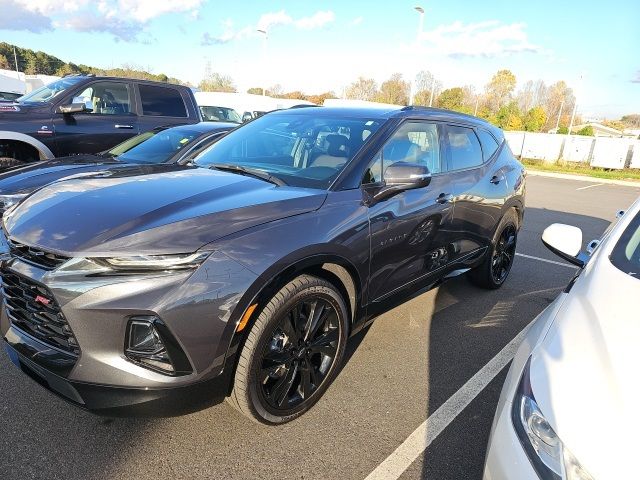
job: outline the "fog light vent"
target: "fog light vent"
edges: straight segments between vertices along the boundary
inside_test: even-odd
[[[164,323],[157,316],[131,317],[127,331],[127,338],[125,344],[125,353],[128,358],[143,366],[170,375],[183,375],[193,372],[184,353]]]

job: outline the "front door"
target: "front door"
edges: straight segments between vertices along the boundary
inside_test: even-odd
[[[138,134],[137,116],[135,112],[132,92],[130,84],[126,82],[110,81],[96,81],[80,91],[75,93],[64,103],[84,103],[86,107],[86,112],[71,114],[54,113],[54,126],[58,156],[86,153],[95,153],[109,149],[133,136]]]
[[[433,176],[427,187],[405,191],[370,206],[369,211],[371,247],[369,297],[370,301],[380,300],[402,289],[426,281],[444,270],[449,263],[452,253],[450,249],[451,240],[450,227],[453,211],[453,190],[447,174],[443,170],[443,163],[440,138],[442,130],[437,124],[419,121],[407,121],[400,126],[378,154],[365,174],[363,188],[375,189],[377,184],[383,184],[385,168],[398,161],[417,163],[428,167]]]

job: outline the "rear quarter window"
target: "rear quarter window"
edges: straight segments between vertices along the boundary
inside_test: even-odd
[[[139,85],[139,89],[142,105],[143,115],[150,116],[183,117],[187,117],[187,113],[185,105],[181,95],[177,89],[169,87],[164,87],[152,85]]]
[[[479,138],[482,148],[483,156],[483,160],[486,161],[493,156],[493,154],[498,150],[499,145],[495,138],[488,132],[482,129],[477,129],[476,132]]]

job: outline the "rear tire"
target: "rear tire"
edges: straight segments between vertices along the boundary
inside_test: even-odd
[[[480,265],[469,272],[468,277],[472,283],[479,287],[487,289],[497,289],[501,287],[508,277],[514,260],[517,241],[518,229],[518,216],[515,209],[510,209],[504,215],[498,225],[492,243],[487,252],[484,259]]]
[[[227,401],[243,414],[256,422],[273,425],[286,423],[300,416],[308,410],[319,400],[336,376],[344,354],[347,335],[347,310],[344,300],[339,292],[329,281],[306,274],[294,279],[279,290],[263,309],[248,334],[238,362],[232,392]]]

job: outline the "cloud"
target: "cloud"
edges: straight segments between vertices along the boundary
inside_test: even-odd
[[[294,22],[295,26],[300,29],[306,30],[310,30],[323,27],[324,26],[335,21],[335,15],[333,11],[318,11],[313,15],[308,17],[304,17]]]
[[[2,20],[0,20],[0,29],[21,31],[24,30],[35,33],[39,33],[52,30],[53,28],[51,20],[40,12],[27,8],[24,4],[19,1],[8,0],[2,7]]]
[[[215,36],[206,31],[202,36],[201,45],[205,46],[226,44],[232,41],[239,40],[259,35],[258,30],[262,30],[268,32],[272,32],[276,27],[287,26],[292,26],[301,30],[311,30],[321,28],[335,21],[335,15],[333,11],[319,11],[310,16],[298,18],[292,18],[284,9],[277,12],[270,12],[262,14],[255,25],[248,25],[241,29],[237,30],[233,29],[234,24],[231,19],[227,19],[222,22],[224,29],[223,34]]]
[[[353,26],[357,26],[361,24],[362,24],[363,20],[364,20],[362,16],[359,16],[355,18],[349,23]]]
[[[467,24],[457,21],[451,24],[439,26],[433,30],[422,33],[421,40],[440,54],[452,57],[495,57],[524,52],[541,52],[541,48],[529,42],[524,23],[503,24],[498,21],[489,21]]]
[[[206,0],[188,0],[160,2],[156,0],[66,0],[62,3],[58,0],[8,0],[9,5],[3,5],[0,29],[26,30],[38,33],[56,28],[80,32],[100,32],[112,34],[116,39],[127,41],[140,41],[144,36],[144,26],[154,19],[168,14],[183,14],[192,19],[198,18],[200,9]]]
[[[636,73],[636,74],[635,78],[632,78],[631,81],[633,83],[640,83],[640,71],[639,69]]]

